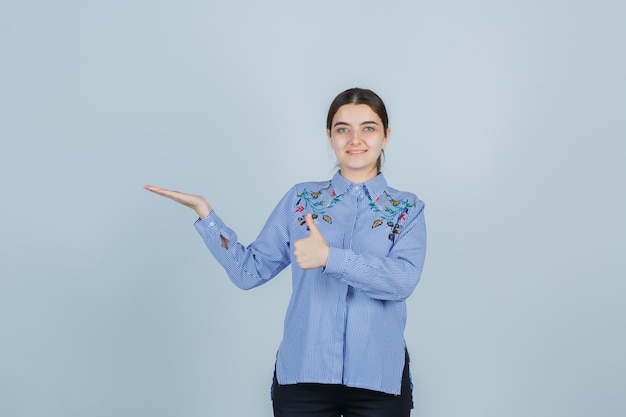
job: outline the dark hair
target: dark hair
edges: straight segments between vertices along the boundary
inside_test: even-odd
[[[369,89],[355,88],[351,88],[337,95],[330,105],[327,118],[327,130],[331,130],[332,121],[339,108],[344,105],[351,104],[355,105],[362,104],[368,105],[380,118],[383,124],[384,134],[386,135],[389,124],[387,111],[383,100],[375,93]],[[382,165],[382,160],[384,156],[384,149],[377,161],[377,168],[379,172]]]

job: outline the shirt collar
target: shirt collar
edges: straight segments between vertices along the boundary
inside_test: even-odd
[[[366,190],[371,199],[374,199],[381,194],[388,188],[386,180],[383,174],[381,173],[370,180],[362,184]],[[332,178],[333,187],[338,195],[341,195],[355,185],[342,176],[338,170]]]

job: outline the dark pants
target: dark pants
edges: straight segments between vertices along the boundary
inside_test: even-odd
[[[349,387],[339,384],[302,383],[289,385],[279,385],[275,375],[272,390],[274,417],[408,417],[413,406],[412,397],[412,389],[409,372],[407,356],[403,374],[401,392],[400,396],[366,389]]]

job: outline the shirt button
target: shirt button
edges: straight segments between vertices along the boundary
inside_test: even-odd
[[[215,222],[211,221],[210,223],[209,221],[209,226],[215,226]]]

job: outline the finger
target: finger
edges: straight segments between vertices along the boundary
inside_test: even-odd
[[[172,199],[178,202],[184,201],[188,195],[184,193],[177,191],[153,186],[149,185],[145,185],[144,188],[159,195]]]
[[[157,187],[149,186],[147,186],[143,188],[145,188],[149,191],[164,197],[173,198],[173,192],[169,190]]]
[[[146,184],[145,186],[144,184],[144,189],[159,194],[163,194],[167,193],[172,191],[162,188]]]
[[[314,221],[311,213],[308,213],[305,218],[306,223],[312,235],[313,234],[321,235],[321,234]]]

